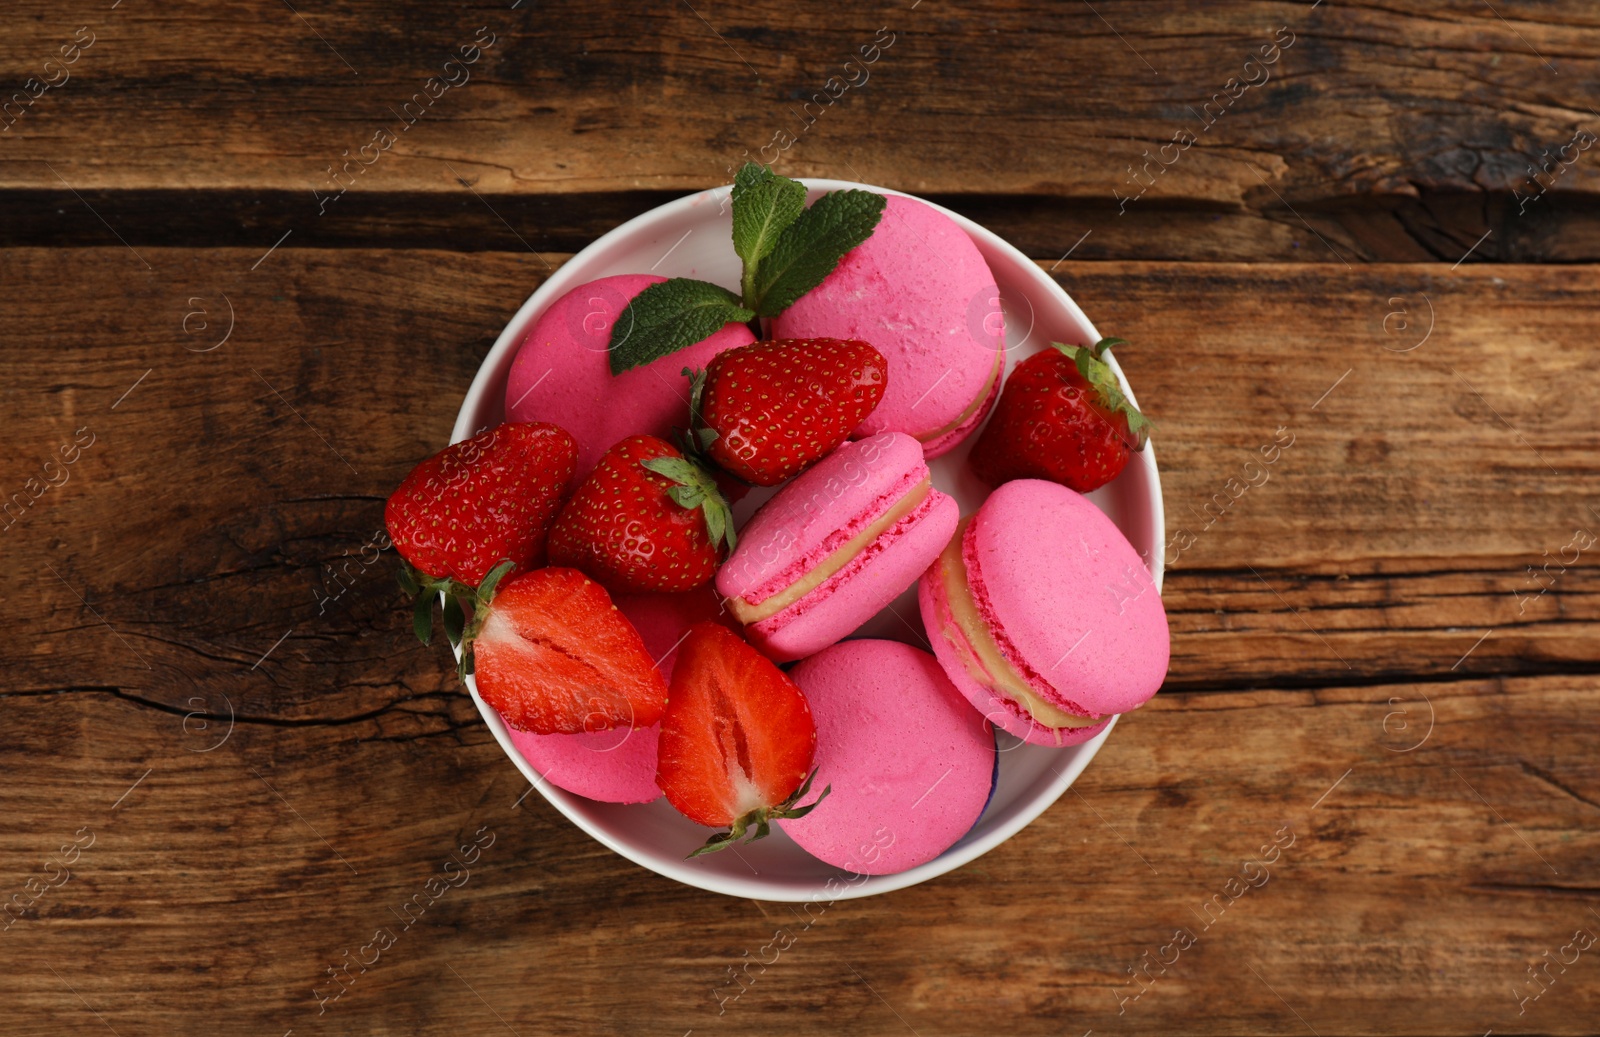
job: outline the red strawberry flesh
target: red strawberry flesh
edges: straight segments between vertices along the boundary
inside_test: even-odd
[[[707,826],[726,826],[755,811],[781,804],[803,785],[813,766],[816,726],[803,694],[790,678],[733,632],[716,623],[704,622],[692,627],[679,649],[661,731],[657,782],[673,806],[690,819]]]
[[[512,727],[541,734],[592,732],[619,727],[648,727],[661,719],[668,689],[638,634],[599,585],[575,569],[547,568],[507,578],[498,588],[474,644],[477,687],[482,698]]]

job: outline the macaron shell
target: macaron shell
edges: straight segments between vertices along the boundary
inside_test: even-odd
[[[850,635],[915,582],[948,542],[959,521],[959,507],[954,498],[932,488],[923,508],[909,516],[904,528],[893,528],[864,549],[857,559],[789,607],[771,617],[746,628],[746,634],[755,645],[778,663],[810,656]]]
[[[1118,713],[1137,707],[1154,695],[1165,678],[1169,661],[1169,630],[1162,600],[1142,559],[1108,516],[1077,492],[1053,482],[1028,479],[1005,483],[990,495],[968,529],[963,552],[973,597],[1006,657],[1046,699],[1068,712],[1088,716]]]
[[[964,423],[950,432],[927,441],[923,446],[925,457],[930,460],[947,453],[967,438],[990,414],[1002,391],[1003,371],[996,376],[987,398]]]
[[[843,444],[782,488],[738,531],[738,546],[719,571],[716,580],[717,592],[727,597],[741,597],[755,605],[792,584],[801,572],[812,568],[930,474],[920,444],[902,433],[887,433]]]
[[[663,794],[655,782],[660,725],[638,729],[622,728],[591,733],[542,735],[510,729],[511,740],[526,761],[550,783],[578,795],[604,802],[649,803]],[[632,622],[663,676],[670,680],[678,646],[690,626],[706,618],[732,624],[709,586],[688,592],[615,595],[612,600]]]
[[[673,426],[687,423],[689,387],[681,372],[684,367],[702,368],[719,352],[756,341],[747,326],[731,323],[700,342],[613,377],[610,371],[608,350],[613,323],[637,293],[667,278],[642,273],[601,278],[574,288],[549,306],[525,338],[510,369],[505,397],[507,421],[549,421],[569,431],[580,448],[573,485],[586,477],[606,450],[626,436],[643,433],[667,437]]]
[[[939,436],[940,453],[957,443],[979,423],[966,421],[950,433],[940,433],[986,393],[996,354],[1006,348],[995,278],[974,243],[955,222],[922,201],[890,195],[879,224],[868,239],[845,256],[830,275],[773,321],[772,332],[778,338],[828,337],[861,339],[875,346],[889,363],[889,380],[882,401],[856,432],[860,437],[894,429],[919,438]]]
[[[806,817],[776,822],[798,845],[823,861],[857,874],[894,874],[934,859],[971,829],[991,795],[995,756],[992,728],[963,703],[935,658],[916,648],[894,641],[858,640],[841,643],[802,662],[789,673],[804,692],[817,723],[816,775],[811,791],[832,790]]]
[[[1055,729],[1039,724],[1018,705],[977,681],[968,670],[960,652],[950,641],[961,636],[949,614],[936,561],[923,575],[918,585],[919,606],[925,628],[936,657],[952,684],[980,715],[999,729],[1029,744],[1058,748],[1080,744],[1093,738],[1106,728],[1112,718],[1108,715],[1099,723],[1089,727]]]
[[[660,723],[646,728],[621,728],[590,733],[542,735],[510,728],[511,741],[524,759],[550,783],[575,794],[598,801],[620,803],[648,803],[663,795],[655,780]]]

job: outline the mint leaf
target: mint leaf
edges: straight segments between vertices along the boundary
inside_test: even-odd
[[[765,258],[745,295],[745,304],[761,316],[775,317],[828,276],[844,255],[867,239],[878,224],[887,202],[884,196],[860,189],[828,193],[804,211],[779,237],[770,254]]]
[[[729,323],[750,321],[756,315],[741,306],[738,297],[726,289],[707,282],[684,278],[674,278],[648,287],[631,301],[614,323],[609,348],[610,369],[614,376],[703,340]]]
[[[732,192],[732,236],[735,250],[743,262],[742,288],[746,298],[750,297],[760,263],[772,250],[782,232],[798,218],[805,209],[806,190],[800,182],[780,176],[755,162],[747,162],[738,172]]]

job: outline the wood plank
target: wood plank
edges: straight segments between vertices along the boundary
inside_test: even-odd
[[[960,1034],[991,1032],[998,1017],[1016,1034],[1149,1033],[1590,1033],[1600,1005],[1593,950],[1550,970],[1543,996],[1520,1007],[1512,990],[1532,991],[1526,969],[1600,923],[1595,917],[1600,689],[1593,678],[1544,677],[1306,691],[1163,695],[1123,724],[1066,798],[1008,843],[949,876],[895,894],[803,910],[701,893],[654,876],[593,844],[534,795],[514,807],[525,786],[479,723],[453,721],[429,733],[394,729],[386,716],[300,727],[243,722],[212,752],[175,717],[100,693],[4,696],[3,809],[30,822],[0,832],[7,881],[17,890],[64,843],[92,838],[71,873],[8,930],[8,1033],[37,1036],[105,1023],[120,1034],[517,1032],[523,1034],[655,1033]],[[461,887],[448,890],[407,930],[395,915],[478,832],[488,844]],[[318,998],[338,991],[325,972],[349,951],[372,962],[320,1016]],[[742,994],[727,972],[756,957]],[[371,942],[380,926],[395,936],[375,962]],[[1171,942],[1180,927],[1195,941],[1174,958]],[[352,659],[366,646],[346,636],[338,650]],[[1252,865],[1276,835],[1290,845]]]
[[[36,595],[2,607],[33,635],[4,653],[16,689],[106,688],[186,714],[191,696],[273,724],[380,715],[400,730],[433,731],[454,715],[431,700],[455,687],[442,655],[415,646],[387,565],[360,561],[382,518],[382,502],[410,465],[445,441],[460,397],[502,323],[545,274],[532,254],[295,250],[13,250],[0,261],[4,283],[42,287],[16,296],[4,417],[15,445],[5,493],[24,493],[62,448],[93,437],[59,485],[11,521],[0,547]],[[1588,353],[1597,272],[1590,268],[1265,267],[1065,263],[1057,273],[1104,330],[1133,339],[1121,358],[1153,418],[1173,544],[1166,597],[1175,637],[1170,690],[1339,685],[1484,674],[1593,673],[1600,661],[1594,551],[1574,544],[1575,530],[1600,531],[1596,430],[1586,407],[1600,377]],[[1403,306],[1425,314],[1424,293],[1435,307],[1433,334],[1408,353],[1426,329],[1385,318]],[[202,353],[221,338],[228,304],[237,318],[225,345]],[[1293,436],[1270,467],[1258,450]]]
[[[505,249],[516,242],[462,190],[465,180],[540,248],[567,249],[609,227],[638,191],[660,197],[723,182],[745,154],[773,159],[786,174],[855,178],[951,200],[1015,237],[1037,258],[1056,258],[1092,229],[1082,258],[1326,260],[1302,216],[1349,260],[1456,259],[1487,229],[1480,259],[1567,261],[1600,257],[1594,163],[1584,154],[1532,183],[1527,167],[1599,124],[1583,86],[1595,77],[1600,24],[1518,8],[1326,5],[1273,12],[1239,1],[1177,11],[1127,3],[1100,7],[1013,0],[976,9],[945,5],[864,9],[765,0],[737,5],[671,5],[644,11],[617,3],[547,3],[460,10],[415,3],[389,6],[381,22],[349,0],[247,17],[194,0],[62,10],[44,0],[22,0],[0,48],[9,89],[22,91],[28,79],[69,79],[6,116],[0,188],[22,191],[28,212],[0,243],[18,245],[102,232],[73,211],[74,191],[128,193],[103,207],[114,226],[126,220],[134,244],[227,244],[265,219],[308,223],[301,240],[437,241],[464,207],[463,237]],[[403,110],[464,46],[493,39],[420,118]],[[95,41],[71,66],[44,68],[81,26]],[[1262,48],[1293,40],[1270,65],[1244,66]],[[340,191],[329,170],[355,186],[326,207],[312,194]],[[161,218],[216,236],[178,239]],[[570,212],[552,212],[551,196],[568,196]],[[1183,132],[1196,143],[1158,152]],[[836,102],[803,106],[844,87]],[[396,141],[362,153],[383,132]]]

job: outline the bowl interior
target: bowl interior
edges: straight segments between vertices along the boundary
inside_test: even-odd
[[[775,901],[824,903],[902,888],[945,873],[993,848],[1035,818],[1061,795],[1092,758],[1115,725],[1086,744],[1060,749],[1029,745],[998,731],[999,781],[991,802],[972,830],[936,860],[894,875],[864,876],[842,871],[808,856],[779,829],[763,841],[688,862],[683,858],[711,832],[681,817],[663,799],[647,805],[600,804],[548,784],[514,747],[498,714],[483,703],[469,677],[473,699],[504,750],[549,802],[596,839],[634,862],[689,885],[736,896]],[[731,210],[726,186],[674,201],[625,223],[578,253],[527,300],[500,336],[470,387],[452,434],[453,443],[503,421],[505,383],[518,346],[544,308],[575,286],[604,276],[642,272],[698,278],[738,290],[741,267],[731,245]],[[941,208],[973,238],[995,276],[1006,325],[1007,369],[1053,341],[1088,344],[1100,337],[1083,312],[1053,280],[1012,246],[965,218]],[[1145,560],[1159,589],[1162,580],[1164,519],[1154,451],[1148,447],[1109,485],[1087,496],[1116,523]],[[967,470],[965,461],[975,434],[955,450],[929,463],[935,485],[955,497],[966,515],[980,507],[987,490]],[[914,586],[865,625],[858,635],[904,641],[926,649]],[[812,201],[827,191],[863,187],[886,194],[901,193],[844,181],[805,180]],[[734,512],[741,522],[774,491],[751,492]]]

